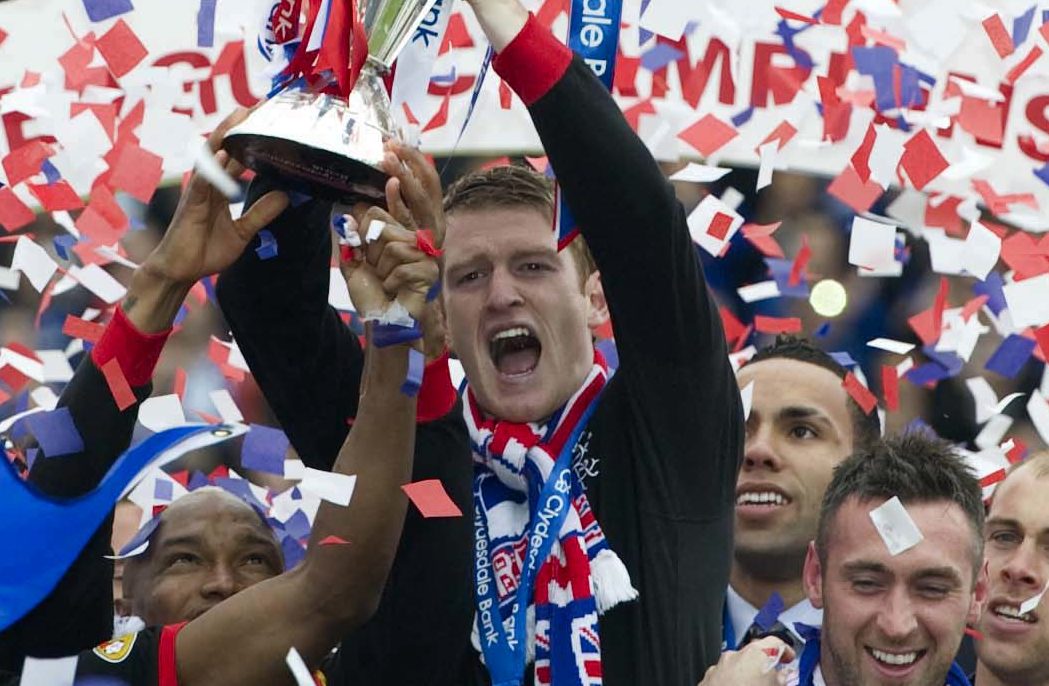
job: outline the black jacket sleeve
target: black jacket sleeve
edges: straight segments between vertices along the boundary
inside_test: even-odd
[[[689,235],[684,210],[647,148],[631,129],[611,96],[579,57],[575,55],[562,77],[528,108],[570,208],[600,270],[614,326],[623,389],[635,414],[663,449],[643,466],[654,486],[645,508],[674,518],[707,519],[721,517],[731,510],[742,437],[741,403],[716,305],[708,290]]]
[[[110,541],[113,521],[111,515],[100,527],[49,596],[31,612],[0,635],[0,669],[20,672],[24,656],[57,657],[75,654],[110,638],[113,626],[113,562],[102,556],[111,554]],[[129,447],[138,410],[138,402],[123,411],[118,409],[103,375],[87,354],[59,399],[59,406],[67,407],[85,446],[82,452],[49,459],[40,453],[30,472],[30,480],[44,492],[57,497],[74,497],[91,491],[101,480],[118,456]],[[151,383],[132,389],[140,403],[151,394]]]
[[[308,466],[330,470],[348,432],[347,419],[355,416],[364,357],[356,337],[327,302],[331,256],[330,205],[311,200],[297,207],[289,207],[269,228],[278,242],[278,257],[261,261],[251,248],[218,280],[217,297],[243,355],[293,446]],[[470,570],[471,518],[425,519],[410,508],[391,573],[378,610],[369,622],[343,639],[339,652],[325,669],[331,684],[451,684],[448,655],[460,655],[467,645],[473,612]],[[412,480],[439,479],[464,514],[470,511],[471,458],[468,439],[458,403],[443,419],[418,424]],[[258,177],[249,189],[248,204],[275,186]]]

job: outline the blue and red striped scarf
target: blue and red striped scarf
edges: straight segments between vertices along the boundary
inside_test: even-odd
[[[527,661],[535,661],[535,683],[540,686],[594,686],[602,683],[598,616],[618,604],[638,597],[623,562],[609,547],[575,471],[571,470],[571,506],[550,552],[539,568],[531,603],[528,608]],[[506,627],[517,593],[528,545],[527,537],[538,496],[563,448],[600,394],[609,376],[600,354],[580,389],[545,423],[514,423],[485,418],[468,387],[464,394],[464,413],[474,452],[474,484],[487,518],[489,547],[503,622]],[[481,650],[476,618],[473,635],[475,647]]]

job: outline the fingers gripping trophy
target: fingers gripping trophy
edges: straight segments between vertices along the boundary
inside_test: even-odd
[[[379,167],[384,155],[384,144],[389,138],[404,139],[391,110],[391,105],[383,81],[396,58],[437,0],[310,0],[310,10],[300,46],[283,74],[288,78],[283,89],[259,106],[245,121],[227,132],[222,145],[232,156],[256,172],[281,177],[289,188],[348,205],[361,201],[384,205],[387,174]]]

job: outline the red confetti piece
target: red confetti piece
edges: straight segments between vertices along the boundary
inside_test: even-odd
[[[1005,78],[1006,83],[1013,84],[1025,73],[1030,66],[1040,58],[1043,53],[1042,49],[1038,46],[1034,46],[1023,59],[1023,60],[1010,69]]]
[[[981,478],[979,481],[980,486],[984,488],[1000,482],[1004,480],[1007,474],[1005,469],[1003,468],[995,471]]]
[[[728,231],[734,219],[729,215],[721,212],[717,212],[712,219],[707,231],[707,234],[718,240],[723,240],[726,236]]]
[[[6,365],[0,368],[0,380],[10,389],[12,393],[18,393],[23,387],[27,385],[30,379],[12,366]]]
[[[13,186],[30,177],[40,172],[43,161],[51,155],[51,148],[39,140],[35,140],[24,144],[8,153],[2,160],[2,165],[8,180],[8,185]]]
[[[802,234],[802,244],[792,264],[788,280],[788,286],[796,286],[800,283],[802,275],[812,254],[811,248],[809,244],[807,234]]]
[[[98,245],[112,245],[120,239],[123,233],[114,229],[96,209],[94,205],[91,204],[78,216],[74,223],[75,227],[85,236]]]
[[[418,229],[415,234],[417,248],[427,255],[436,258],[442,256],[442,250],[436,247],[432,229]]]
[[[457,517],[462,516],[462,512],[447,494],[441,483],[438,479],[431,479],[403,485],[402,489],[420,512],[424,518],[439,517]]]
[[[172,392],[177,395],[180,401],[184,401],[184,397],[187,380],[187,375],[184,369],[180,367],[175,370]]]
[[[704,157],[708,157],[739,135],[736,129],[712,114],[707,114],[697,122],[678,134],[678,137],[700,152]]]
[[[775,11],[783,18],[787,20],[796,20],[811,25],[818,25],[819,21],[811,17],[794,12],[778,6],[775,6]]]
[[[883,365],[881,370],[883,395],[887,410],[891,411],[895,411],[899,409],[899,376],[896,367],[892,365]]]
[[[96,41],[96,46],[108,66],[111,73],[118,78],[122,77],[128,73],[134,68],[148,55],[148,51],[131,28],[123,19],[118,19],[111,28]]]
[[[1049,22],[1045,22],[1039,29],[1039,32],[1048,44],[1049,42]]]
[[[70,90],[78,90],[86,84],[90,75],[88,67],[93,58],[94,48],[93,42],[94,34],[89,34],[84,39],[75,44],[58,58],[58,61],[63,68],[65,75],[65,87]]]
[[[324,538],[317,543],[321,546],[342,545],[349,545],[350,542],[336,535],[329,535]]]
[[[979,141],[997,145],[1002,143],[1004,131],[1004,122],[1002,118],[1002,111],[996,104],[978,98],[963,96],[960,111],[957,119],[959,126],[972,135]]]
[[[113,398],[119,410],[123,411],[135,403],[136,399],[119,364],[118,360],[114,357],[100,367]]]
[[[754,326],[757,331],[768,334],[795,333],[802,331],[802,324],[800,318],[788,317],[783,318],[759,315],[754,318]]]
[[[778,141],[777,151],[782,150],[793,138],[797,133],[797,129],[791,124],[784,119],[755,149],[755,153],[759,153],[760,147],[774,140]]]
[[[9,232],[13,232],[33,222],[35,215],[31,209],[17,197],[10,187],[0,187],[0,225]]]
[[[0,29],[0,45],[4,44],[3,43],[6,39],[8,35],[3,29]]]
[[[969,319],[989,300],[989,296],[985,295],[980,295],[969,300],[964,306],[961,314],[963,321],[968,322]]]
[[[84,206],[81,199],[67,182],[61,180],[53,184],[28,184],[29,191],[37,198],[44,209],[50,212],[79,209]]]
[[[885,32],[877,30],[865,24],[860,26],[860,32],[863,37],[874,42],[874,43],[890,47],[899,52],[906,50],[906,42],[902,39]]]
[[[842,384],[843,387],[846,391],[861,408],[865,413],[869,415],[877,405],[877,400],[873,393],[865,386],[858,379],[852,372],[847,372]]]
[[[62,329],[62,333],[72,338],[79,338],[87,342],[96,343],[100,340],[105,328],[102,324],[85,320],[73,315],[67,315]]]
[[[1034,330],[1034,336],[1039,348],[1046,359],[1049,360],[1049,324],[1048,324]]]
[[[726,342],[731,345],[747,332],[747,328],[742,323],[732,312],[729,308],[722,306],[719,309],[719,314],[721,319]]]
[[[923,129],[904,144],[904,151],[900,160],[900,164],[906,172],[909,179],[916,189],[920,190],[950,166],[942,155],[929,134],[927,130]]]
[[[882,194],[884,190],[878,183],[871,180],[863,182],[854,168],[849,164],[831,183],[827,189],[828,193],[850,207],[858,213],[866,212]]]
[[[506,81],[500,80],[498,91],[501,109],[508,110],[512,108],[512,99],[513,93]]]
[[[856,170],[859,180],[866,184],[870,178],[871,171],[869,165],[869,160],[876,138],[876,130],[872,122],[869,125],[863,140],[851,158],[852,167]]]
[[[984,640],[983,634],[978,630],[972,627],[967,626],[964,631],[965,634],[969,636],[975,640],[980,641]]]
[[[109,180],[109,185],[117,189],[123,190],[144,203],[148,203],[161,179],[163,161],[161,157],[136,145],[130,144],[123,144],[117,152],[116,157]]]
[[[752,224],[745,224],[741,229],[743,236],[747,240],[764,255],[768,257],[784,258],[784,254],[781,247],[772,235],[779,227],[783,222],[777,222],[775,223],[766,225]]]
[[[1000,15],[997,13],[983,20],[982,24],[987,35],[1000,58],[1004,58],[1011,54],[1015,49],[1010,33],[1008,32]]]
[[[1015,464],[1023,460],[1027,452],[1027,446],[1020,438],[1012,438],[1013,446],[1006,454],[1006,458],[1011,464]]]
[[[963,221],[958,212],[958,208],[964,198],[954,196],[949,196],[934,204],[932,198],[928,200],[925,211],[924,222],[925,226],[942,228],[950,235],[959,236],[963,235]]]
[[[942,328],[942,322],[943,314],[946,304],[949,287],[946,277],[941,276],[938,291],[934,303],[932,316],[936,334],[936,339],[939,339]]]

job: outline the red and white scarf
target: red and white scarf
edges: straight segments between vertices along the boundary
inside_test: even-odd
[[[601,663],[598,616],[617,604],[637,598],[624,564],[608,545],[574,469],[569,510],[549,555],[539,566],[532,603],[528,608],[527,661],[535,661],[535,683],[540,686],[593,686],[601,683]],[[593,402],[597,400],[609,376],[600,354],[580,389],[545,423],[512,423],[485,418],[468,387],[464,395],[464,413],[474,450],[474,483],[481,493],[480,504],[486,515],[490,554],[504,625],[510,617],[528,547],[529,497],[536,498],[552,471],[558,456]],[[476,617],[472,637],[476,649],[481,650]],[[566,659],[563,646],[551,652],[551,645],[569,646],[574,660]]]

